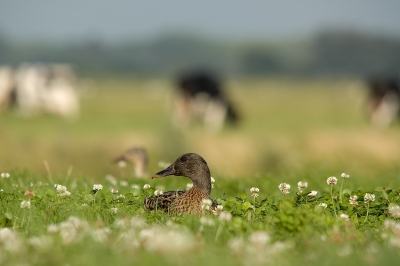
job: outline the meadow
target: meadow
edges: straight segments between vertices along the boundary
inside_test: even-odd
[[[174,84],[167,79],[151,80],[128,77],[95,77],[81,83],[81,115],[74,119],[62,119],[48,115],[21,116],[18,112],[4,111],[0,116],[0,265],[105,265],[113,263],[124,265],[138,264],[193,265],[245,265],[256,264],[289,265],[301,263],[328,265],[348,264],[391,265],[399,259],[400,237],[399,208],[400,194],[400,127],[395,124],[388,128],[377,128],[370,125],[365,114],[366,87],[359,79],[326,79],[274,78],[226,80],[226,88],[241,114],[241,122],[236,126],[228,126],[218,133],[207,132],[197,124],[184,133],[174,129],[169,120],[173,94]],[[206,210],[202,218],[187,216],[172,217],[160,212],[149,212],[143,208],[143,200],[158,190],[167,191],[186,187],[190,180],[182,177],[170,177],[151,181],[150,176],[185,152],[198,152],[207,162],[215,181],[211,196],[222,206],[224,214],[216,215]],[[149,154],[148,178],[134,178],[132,166],[119,167],[110,161],[127,149],[136,146],[145,147]],[[94,184],[102,184],[102,190],[93,191]],[[336,184],[327,181],[332,175],[338,179]],[[346,172],[350,178],[341,177]]]

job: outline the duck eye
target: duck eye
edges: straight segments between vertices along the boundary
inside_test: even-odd
[[[183,157],[182,156],[180,160],[181,162],[185,162],[189,159],[185,156],[184,156]]]

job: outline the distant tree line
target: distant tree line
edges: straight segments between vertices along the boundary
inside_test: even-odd
[[[400,39],[365,35],[356,32],[340,31],[332,31],[318,34],[310,38],[301,40],[274,42],[262,41],[256,42],[233,42],[183,35],[174,35],[164,36],[152,41],[144,42],[133,41],[112,45],[107,45],[97,41],[86,41],[76,44],[23,43],[13,43],[0,35],[0,65],[17,65],[22,62],[62,62],[73,64],[78,72],[89,74],[113,73],[146,76],[172,75],[190,68],[197,68],[210,69],[222,74],[245,76],[285,75],[329,75],[364,76],[377,75],[400,75]]]

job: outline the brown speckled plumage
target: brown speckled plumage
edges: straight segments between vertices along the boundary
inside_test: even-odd
[[[197,154],[189,153],[181,156],[170,166],[154,175],[152,178],[159,178],[172,175],[189,177],[193,183],[193,187],[187,191],[168,191],[159,196],[147,198],[144,203],[146,208],[150,210],[159,209],[172,214],[180,214],[187,213],[200,216],[202,213],[202,199],[208,199],[211,191],[211,177],[209,169],[205,160]],[[212,201],[212,208],[215,208],[217,204],[215,201]]]

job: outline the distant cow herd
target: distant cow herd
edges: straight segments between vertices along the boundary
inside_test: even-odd
[[[20,113],[27,116],[40,113],[46,113],[66,117],[76,117],[79,113],[79,97],[77,87],[77,77],[71,66],[67,64],[24,63],[15,68],[7,66],[0,66],[0,112],[10,109],[16,110]],[[225,123],[236,124],[240,117],[236,107],[231,101],[221,83],[214,75],[206,72],[194,72],[180,75],[176,82],[176,93],[174,98],[171,119],[173,126],[184,131],[198,123],[208,131],[215,132],[220,131]],[[400,79],[378,76],[367,80],[368,90],[367,111],[368,117],[373,125],[384,127],[400,120]]]
[[[9,109],[15,109],[23,115],[29,115],[41,113],[47,113],[57,115],[64,117],[75,117],[79,112],[79,104],[77,88],[77,77],[70,65],[62,64],[31,64],[25,63],[16,68],[5,66],[0,68],[0,112]]]

